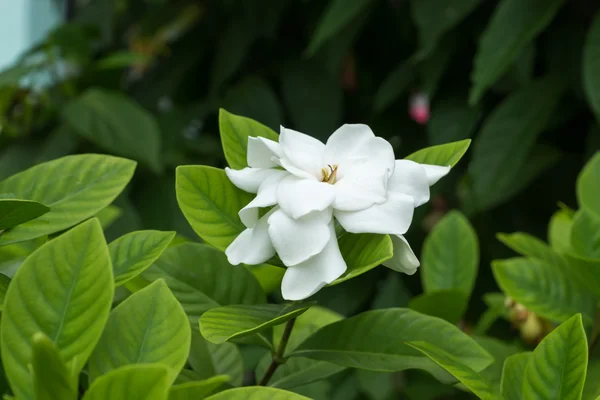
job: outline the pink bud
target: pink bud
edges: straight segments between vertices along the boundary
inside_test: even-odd
[[[422,125],[427,124],[430,117],[429,99],[427,95],[421,92],[419,92],[410,97],[410,105],[409,114],[414,121]]]

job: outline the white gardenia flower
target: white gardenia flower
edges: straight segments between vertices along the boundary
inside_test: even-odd
[[[414,274],[420,264],[403,235],[411,224],[414,208],[427,202],[430,196],[429,187],[449,172],[450,168],[416,163],[408,160],[395,160],[392,146],[385,139],[375,136],[368,126],[360,124],[346,124],[334,132],[325,144],[305,134],[281,127],[279,143],[265,138],[249,138],[247,157],[249,167],[241,170],[225,169],[228,177],[238,188],[258,195],[238,213],[247,229],[238,236],[225,251],[229,261],[233,266],[242,263],[254,265],[265,262],[277,254],[287,267],[282,283],[282,294],[285,299],[296,300],[307,298],[342,275],[347,268],[338,246],[334,228],[334,218],[347,232],[391,234],[395,256],[383,264],[392,269],[409,274]],[[265,214],[259,218],[259,208],[273,207]]]

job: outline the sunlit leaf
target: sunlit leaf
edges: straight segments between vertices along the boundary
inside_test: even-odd
[[[126,365],[122,367],[111,371],[95,380],[90,386],[82,400],[104,400],[108,399],[115,400],[167,400],[170,383],[169,372],[166,366],[159,364],[139,364],[135,365]]]
[[[443,166],[454,166],[463,157],[470,145],[471,140],[469,139],[428,147],[417,151],[405,157],[405,159],[411,160],[419,163]]]

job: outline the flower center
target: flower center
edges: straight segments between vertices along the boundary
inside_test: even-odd
[[[337,164],[332,165],[328,165],[328,168],[322,168],[321,170],[322,174],[322,178],[321,182],[325,182],[331,184],[335,184],[337,180],[337,176],[338,166]]]

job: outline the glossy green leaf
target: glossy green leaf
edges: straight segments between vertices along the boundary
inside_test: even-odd
[[[0,182],[0,193],[11,193],[20,198],[36,201],[48,206],[51,210],[42,216],[6,231],[0,237],[0,246],[33,239],[66,229],[94,215],[99,211],[109,205],[124,188],[132,177],[135,167],[135,162],[110,156],[86,154],[68,156],[52,161],[40,164]]]
[[[487,380],[478,372],[472,369],[469,364],[464,362],[459,358],[436,346],[426,342],[420,341],[411,341],[406,344],[416,349],[424,354],[455,377],[482,400],[501,400],[502,398],[499,392],[497,392],[492,383]]]
[[[205,380],[199,381],[193,381],[172,386],[169,391],[168,400],[200,400],[205,398],[212,394],[230,380],[229,376],[223,375],[217,375]]]
[[[229,264],[224,253],[206,245],[195,243],[186,243],[174,247],[168,248],[154,264],[143,273],[143,277],[150,281],[164,279],[171,291],[183,307],[190,321],[197,327],[197,318],[209,309],[221,306],[236,304],[258,304],[266,302],[265,296],[260,285],[251,273],[246,268]]]
[[[184,215],[196,233],[205,241],[221,250],[225,250],[228,246],[245,228],[238,215],[239,210],[252,200],[252,195],[236,188],[229,180],[223,170],[205,166],[179,166],[176,171],[176,187],[178,203]]]
[[[0,311],[2,311],[4,302],[9,285],[11,281],[10,278],[5,275],[1,274],[0,275]]]
[[[160,155],[160,132],[157,124],[153,116],[139,105],[119,93],[96,88],[91,88],[80,96],[66,105],[62,112],[63,117],[76,133],[113,153],[137,160],[152,168],[156,172],[160,172],[162,168],[162,159]]]
[[[29,367],[32,351],[31,337],[40,331],[54,342],[67,366],[75,374],[79,373],[96,345],[109,314],[114,292],[112,269],[107,246],[99,222],[94,218],[70,230],[42,246],[27,258],[14,276],[5,299],[0,332],[2,359],[8,379],[15,394],[22,399],[33,399],[33,387]]]
[[[302,343],[292,355],[332,362],[343,366],[380,371],[398,371],[413,368],[424,369],[440,379],[447,380],[449,376],[432,362],[415,350],[406,345],[406,341],[423,340],[436,345],[459,358],[479,372],[493,361],[490,355],[474,341],[455,326],[441,319],[424,315],[410,309],[392,308],[365,312],[354,317],[330,324],[322,328]]]
[[[523,399],[580,399],[583,391],[588,359],[588,350],[586,336],[582,321],[581,315],[575,315],[562,324],[541,341],[530,357],[526,367],[523,382]]]
[[[108,399],[115,400],[167,400],[169,391],[170,381],[169,371],[166,366],[159,364],[139,364],[135,365],[126,365],[122,367],[111,371],[95,380],[90,386],[82,400],[104,400]]]
[[[548,245],[539,239],[526,233],[518,233],[508,234],[498,233],[497,238],[504,244],[516,252],[522,255],[538,259],[557,266],[559,268],[564,269],[563,265],[564,261],[562,257],[551,249]]]
[[[501,390],[505,400],[524,400],[522,397],[522,393],[523,381],[526,367],[529,361],[531,354],[530,352],[525,352],[510,356],[505,360],[502,375]]]
[[[246,387],[227,390],[208,397],[207,400],[310,400],[310,398],[291,392],[280,389],[256,386],[254,387]]]
[[[190,327],[184,311],[163,280],[158,280],[133,294],[117,306],[111,313],[101,337],[89,361],[89,375],[91,380],[95,380],[100,376],[118,368],[129,364],[152,363],[159,363],[169,368],[169,383],[173,382],[179,372],[184,366],[190,349],[191,333]]]
[[[589,102],[596,116],[597,120],[600,121],[600,76],[599,72],[600,64],[600,15],[596,14],[590,27],[589,28],[585,42],[583,53],[583,86]]]
[[[424,241],[422,255],[421,278],[424,289],[427,294],[441,290],[457,289],[463,292],[468,299],[470,295],[477,276],[479,261],[479,247],[477,235],[467,218],[460,211],[453,210],[446,214],[436,225]]]
[[[312,36],[306,52],[310,56],[314,55],[319,48],[336,34],[344,29],[347,25],[352,24],[355,19],[367,11],[372,1],[370,0],[356,0],[350,3],[343,0],[331,0],[318,21],[315,31]]]
[[[34,219],[50,211],[50,208],[41,203],[29,200],[13,199],[0,199],[0,230],[5,230]]]
[[[561,255],[571,250],[571,239],[570,237],[572,225],[572,218],[567,212],[560,210],[553,214],[550,220],[548,228],[548,240],[553,250]]]
[[[578,176],[577,183],[577,195],[579,203],[597,217],[600,218],[600,188],[598,182],[600,182],[600,152],[597,152],[585,166]]]
[[[200,331],[205,339],[213,343],[219,344],[234,339],[250,335],[261,331],[273,326],[281,324],[299,315],[308,309],[311,304],[286,305],[282,304],[259,304],[257,305],[232,305],[213,308],[205,312],[199,319]]]
[[[591,259],[600,259],[600,214],[597,216],[586,208],[581,208],[574,214],[570,237],[571,241],[571,246],[575,254],[581,257]]]
[[[437,291],[433,291],[416,296],[411,299],[408,305],[409,308],[424,314],[440,318],[454,324],[458,323],[461,318],[464,314],[468,305],[468,294],[461,290],[455,289],[442,289]]]
[[[506,294],[532,311],[553,321],[561,322],[569,318],[574,314],[581,313],[586,324],[592,323],[595,313],[595,302],[593,296],[587,291],[575,280],[570,278],[566,271],[565,265],[561,264],[556,265],[539,259],[531,258],[514,258],[505,260],[497,260],[492,262],[493,273],[499,285]]]
[[[391,239],[388,235],[368,234],[358,234],[344,233],[338,239],[338,244],[342,255],[347,265],[347,269],[345,273],[332,284],[340,283],[360,275],[376,267],[393,256],[393,247]]]
[[[238,387],[242,384],[244,373],[244,362],[238,346],[232,343],[215,344],[210,342],[203,338],[195,325],[192,330],[192,341],[188,361],[193,370],[199,377],[199,379],[208,379],[216,375],[227,375],[230,379],[231,384]]]
[[[219,109],[219,124],[224,154],[229,166],[234,169],[241,169],[248,166],[247,159],[248,137],[263,137],[278,142],[279,137],[277,133],[268,127],[252,119],[240,116],[230,113],[223,109]]]
[[[472,75],[473,84],[470,95],[470,104],[478,103],[486,89],[496,82],[508,69],[520,54],[523,49],[532,42],[535,37],[550,23],[564,2],[563,0],[533,0],[525,2],[518,0],[502,0],[496,9],[481,38],[474,62],[474,69]]]
[[[501,389],[502,373],[504,361],[509,357],[522,351],[521,346],[517,343],[508,343],[491,337],[483,336],[474,336],[474,338],[478,344],[484,348],[494,359],[493,363],[480,372],[481,377],[487,382],[489,383],[495,393],[500,393]]]
[[[395,67],[387,77],[383,80],[376,93],[373,102],[374,111],[379,113],[383,111],[388,107],[409,88],[410,83],[415,79],[414,65],[409,62],[402,62],[401,64]]]
[[[443,166],[450,166],[452,167],[457,164],[469,148],[471,140],[469,139],[428,147],[417,151],[405,157],[405,159],[411,160],[419,163]]]
[[[32,339],[32,348],[31,369],[33,373],[35,398],[37,400],[53,400],[57,399],[66,400],[74,400],[78,399],[77,386],[77,377],[70,373],[55,344],[43,333],[36,333]]]
[[[546,78],[537,80],[508,96],[486,119],[474,145],[472,161],[469,165],[469,174],[472,179],[472,194],[474,206],[477,210],[483,210],[498,204],[501,200],[505,200],[505,192],[510,191],[515,181],[521,175],[538,136],[545,127],[549,118],[554,110],[563,88],[554,78]]]
[[[151,265],[163,253],[175,236],[176,232],[164,232],[152,230],[144,230],[129,233],[117,239],[109,244],[109,249],[111,257],[116,285],[120,285],[138,275]]]

